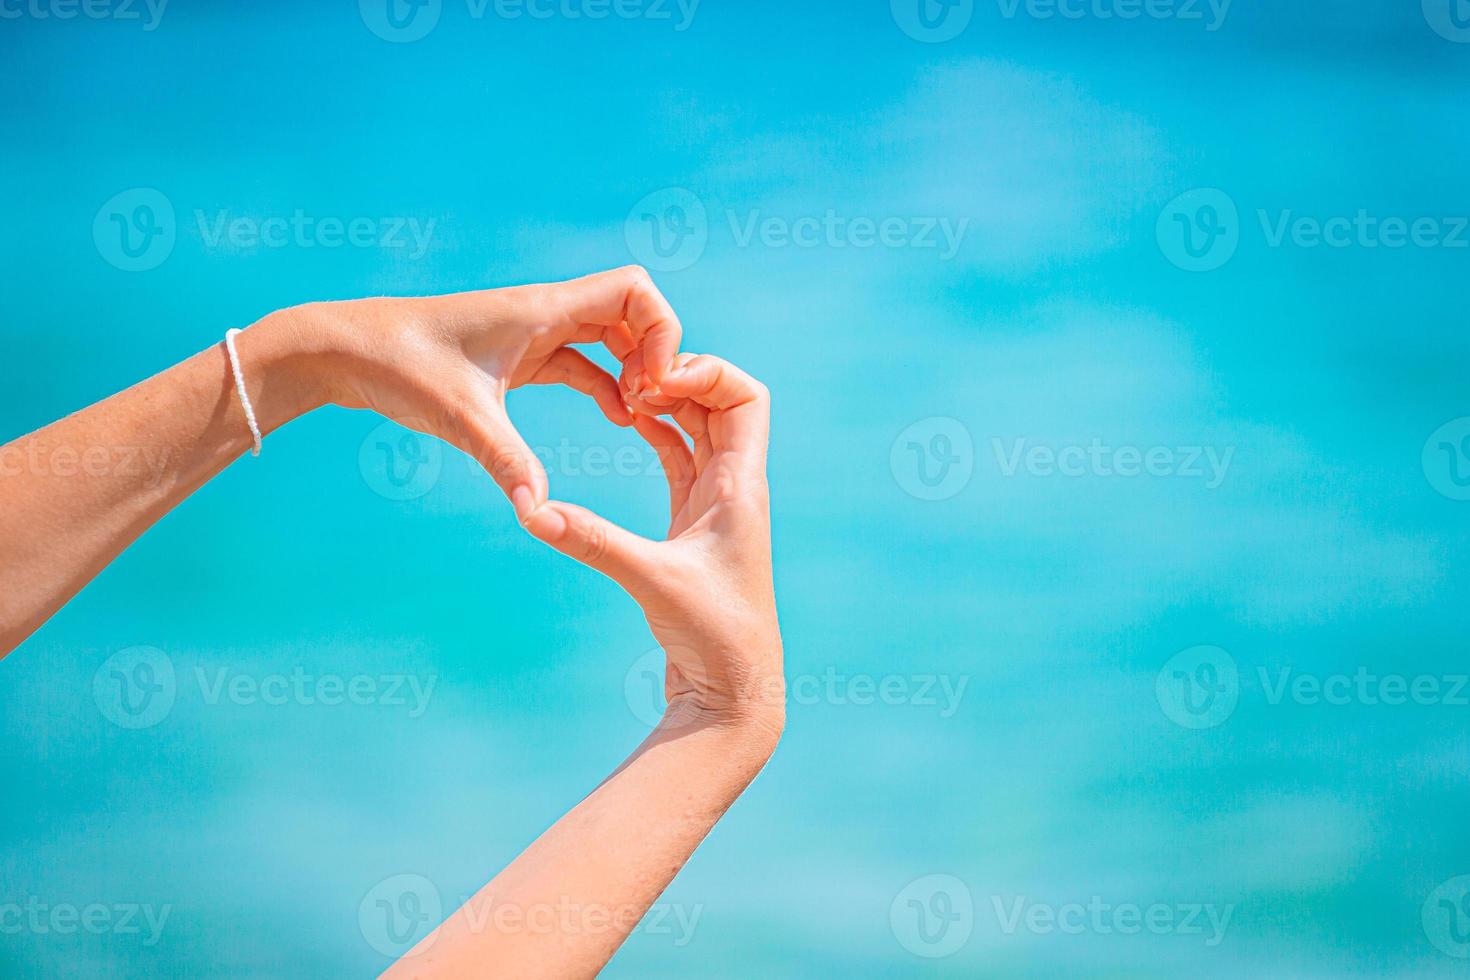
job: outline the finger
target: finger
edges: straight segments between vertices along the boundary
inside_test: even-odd
[[[635,414],[639,413],[650,416],[661,415],[672,401],[653,394],[659,390],[648,378],[644,370],[645,359],[641,348],[634,351],[624,360],[618,382],[623,400]]]
[[[708,432],[708,408],[688,398],[673,399],[667,412],[688,436],[693,444],[696,473],[702,473],[712,454]],[[681,352],[675,358],[675,371],[683,368],[695,360],[699,355],[688,352]]]
[[[635,349],[623,360],[619,377],[620,388],[625,395],[632,397],[640,395],[646,386],[644,374],[644,357],[641,349]]]
[[[655,543],[632,533],[584,508],[559,501],[549,501],[536,508],[524,523],[527,530],[535,537],[571,557],[607,575],[634,594],[646,588],[656,567]]]
[[[563,332],[555,336],[560,342],[570,344],[590,344],[602,342],[615,358],[622,361],[638,347],[625,321],[606,326],[595,323],[576,324],[566,320],[565,325],[569,332]]]
[[[512,502],[519,520],[524,521],[536,507],[547,499],[548,483],[544,467],[510,421],[501,395],[491,389],[483,379],[469,382],[446,411],[452,419],[448,438],[460,449],[475,458]]]
[[[713,453],[708,430],[709,409],[689,399],[681,399],[674,407],[671,413],[673,418],[678,425],[689,437],[693,445],[693,451],[696,473],[703,472]]]
[[[687,501],[696,475],[694,459],[684,439],[674,426],[653,417],[639,415],[634,417],[634,427],[656,452],[669,484],[671,518],[679,513]]]
[[[603,327],[602,341],[612,355],[620,361],[624,360],[637,349],[637,344],[625,321]]]
[[[764,385],[723,359],[708,355],[698,355],[665,377],[661,387],[665,395],[677,398],[686,398],[709,409],[708,428],[711,445],[714,451],[764,452],[769,433],[769,394]]]
[[[618,382],[605,370],[580,353],[570,348],[560,348],[529,379],[528,384],[564,384],[593,398],[608,419],[618,426],[627,427],[633,423],[632,414],[624,403]]]
[[[635,351],[624,361],[619,381],[626,403],[636,411],[655,416],[671,413],[674,407],[683,401],[665,393],[649,379],[644,369],[645,362],[643,353],[641,349]],[[673,371],[693,359],[695,355],[681,352],[675,356]]]
[[[660,387],[648,380],[645,371],[644,378],[646,383],[645,390],[641,392],[640,399],[642,403],[660,411],[655,411],[651,414],[668,414],[671,409],[682,401],[662,391]],[[697,355],[686,352],[681,352],[675,355],[671,370],[677,371],[692,361]]]
[[[642,267],[630,266],[561,283],[553,294],[560,298],[562,314],[576,324],[597,324],[607,329],[625,322],[633,340],[645,354],[645,369],[655,385],[660,382],[669,369],[682,340],[682,327],[671,306]]]

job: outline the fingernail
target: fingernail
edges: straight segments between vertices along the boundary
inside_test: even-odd
[[[535,511],[535,498],[529,487],[525,485],[518,485],[511,490],[510,498],[520,524],[525,525]]]
[[[544,541],[553,542],[559,539],[566,529],[567,525],[566,519],[555,507],[544,506],[537,509],[526,523],[526,529],[534,536]]]

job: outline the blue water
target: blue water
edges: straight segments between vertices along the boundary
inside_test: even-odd
[[[609,968],[608,976],[1461,977],[1470,952],[1468,553],[1470,542],[1470,341],[1465,316],[1470,11],[1461,3],[1156,3],[1130,19],[1128,0],[1028,3],[817,2],[627,0],[604,18],[584,2],[404,5],[169,2],[159,16],[119,0],[66,20],[61,0],[0,5],[0,442],[8,441],[182,359],[270,310],[305,300],[485,288],[645,261],[684,319],[687,349],[726,355],[774,389],[772,480],[778,589],[792,690],[788,735],[773,763],[713,834]],[[294,422],[170,514],[0,666],[0,976],[351,976],[382,970],[433,908],[457,905],[594,785],[647,733],[651,639],[635,606],[610,583],[528,539],[491,483],[460,454],[337,408]],[[666,503],[647,457],[578,395],[539,389],[512,395],[512,415],[547,459],[554,493],[656,534]]]

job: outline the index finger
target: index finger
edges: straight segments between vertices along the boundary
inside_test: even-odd
[[[644,355],[645,370],[654,384],[660,384],[669,371],[682,339],[682,327],[670,304],[654,284],[648,273],[641,266],[629,266],[568,281],[552,286],[559,312],[575,326],[590,324],[609,329],[625,323]]]
[[[767,388],[748,374],[725,360],[709,355],[696,355],[666,376],[661,386],[664,396],[677,399],[682,398],[709,409],[708,430],[711,447],[715,452],[730,450],[742,453],[764,454],[769,435],[770,398]]]

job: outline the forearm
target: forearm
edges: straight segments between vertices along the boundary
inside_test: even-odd
[[[217,344],[133,387],[0,448],[0,657],[11,651],[153,523],[253,445],[223,344]],[[307,366],[307,345],[291,310],[269,315],[236,338],[249,394],[264,433],[321,404]]]
[[[765,764],[780,734],[780,719],[752,717],[734,721],[689,717],[675,709],[620,769],[558,822],[386,974],[395,977],[476,978],[489,976],[526,977],[592,977],[602,968],[712,828]]]

